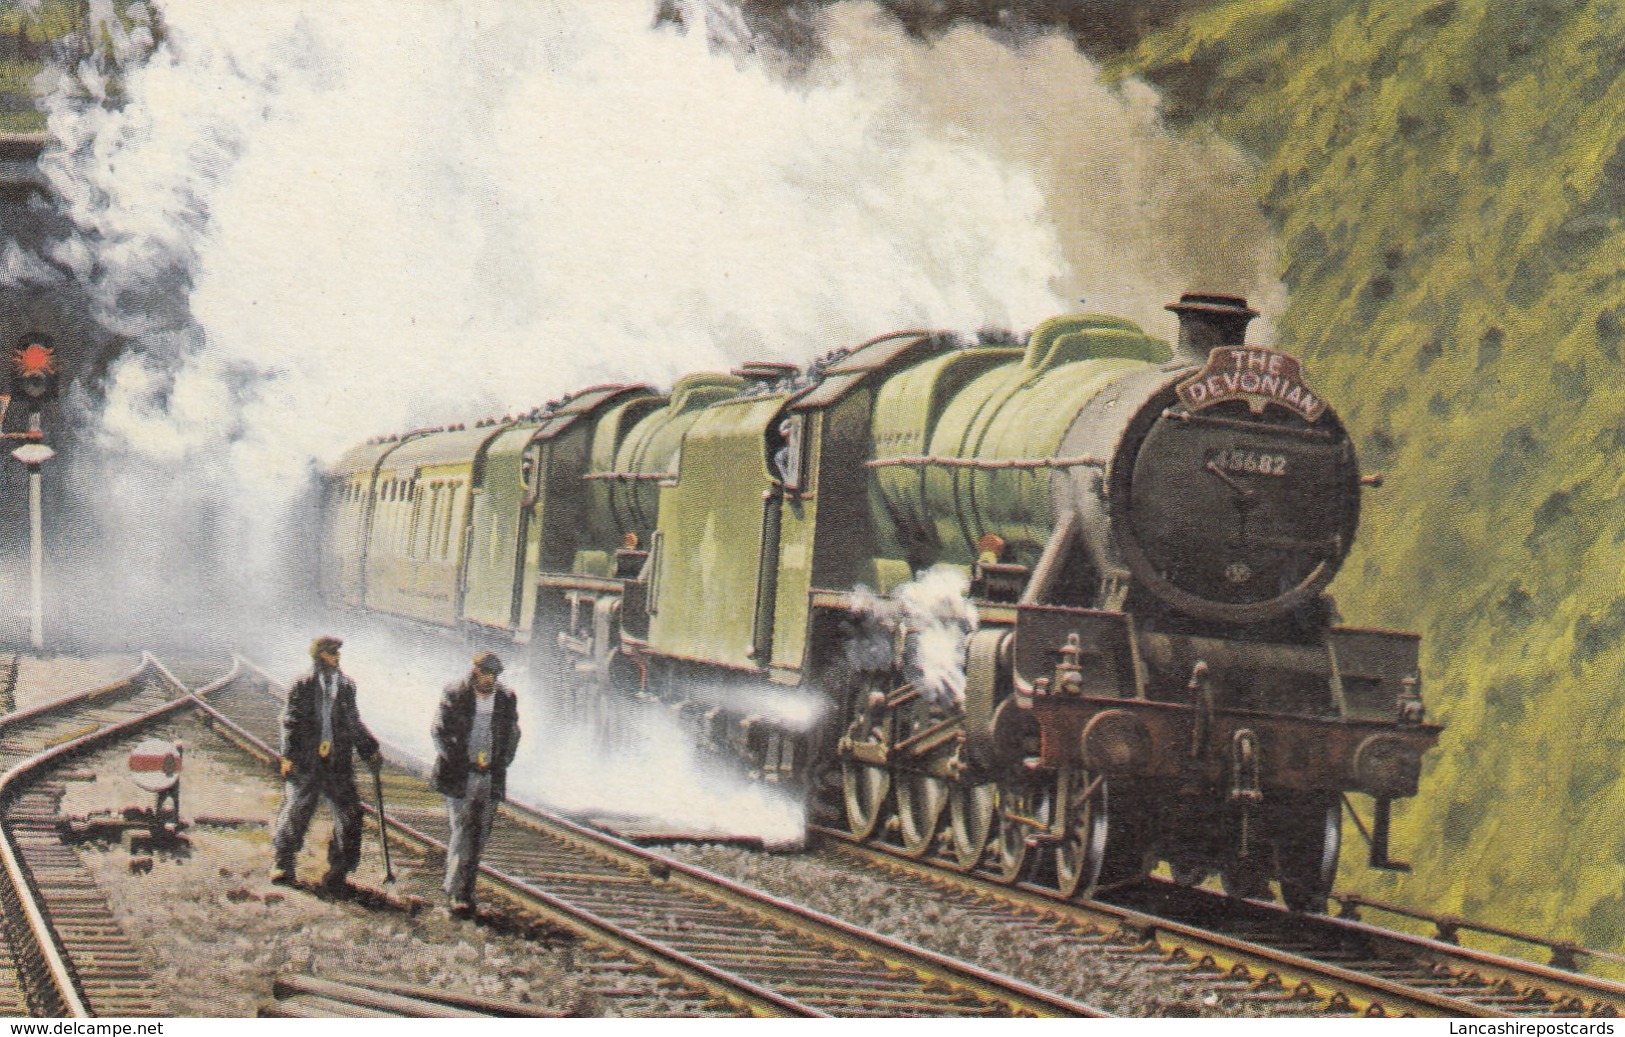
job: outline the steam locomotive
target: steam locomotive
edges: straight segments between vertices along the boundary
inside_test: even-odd
[[[1422,758],[1441,730],[1423,719],[1416,635],[1341,626],[1325,589],[1352,546],[1364,484],[1349,435],[1290,354],[1243,343],[1253,312],[1241,298],[1189,293],[1173,306],[1181,326],[1173,349],[1126,320],[1090,315],[1058,316],[1020,340],[899,332],[824,356],[805,370],[769,362],[681,378],[667,394],[642,385],[593,386],[522,417],[393,436],[353,449],[332,472],[324,502],[324,594],[334,603],[434,624],[529,651],[534,665],[586,703],[657,699],[692,717],[707,737],[737,747],[756,771],[829,801],[854,834],[1014,882],[1038,875],[1072,896],[1139,879],[1162,860],[1180,883],[1218,877],[1232,895],[1269,896],[1272,881],[1292,909],[1324,910],[1352,792],[1368,797],[1370,864],[1388,868],[1391,801],[1417,793]],[[922,572],[956,576],[968,597],[949,647],[957,678],[942,680],[923,660],[932,611],[903,607]],[[773,704],[812,695],[824,707],[819,721]]]

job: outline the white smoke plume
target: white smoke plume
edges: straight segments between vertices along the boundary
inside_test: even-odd
[[[733,715],[760,720],[779,730],[798,734],[811,731],[827,714],[830,702],[822,692],[808,687],[765,687],[752,685],[732,686],[698,683],[685,691],[689,698],[696,703],[717,708]]]
[[[61,281],[62,275],[57,269],[22,247],[14,240],[7,240],[0,252],[0,284],[9,287],[31,285],[51,285]]]
[[[99,322],[129,344],[73,402],[96,441],[78,452],[73,478],[96,510],[82,518],[80,562],[62,578],[98,631],[121,630],[138,645],[152,628],[215,641],[245,630],[288,645],[308,638],[313,513],[304,494],[314,471],[369,435],[517,411],[584,385],[617,379],[665,384],[685,372],[766,357],[799,361],[900,327],[1025,328],[1078,302],[1172,333],[1162,305],[1190,288],[1244,291],[1267,312],[1279,308],[1267,230],[1247,196],[1248,166],[1232,148],[1168,135],[1148,87],[1110,87],[1066,39],[1047,36],[1013,48],[972,27],[924,43],[906,36],[876,4],[841,4],[821,14],[819,55],[785,62],[716,1],[680,26],[657,21],[647,0],[527,4],[482,0],[299,0],[262,4],[159,0],[152,7],[95,0],[86,8],[111,48],[54,75],[46,172],[79,233],[47,256],[95,301]]]
[[[908,632],[906,665],[909,678],[931,701],[942,707],[963,706],[966,685],[965,644],[978,627],[978,614],[969,597],[969,581],[963,570],[953,566],[939,565],[918,574],[916,578],[893,589],[888,597],[881,597],[861,588],[854,596],[854,608],[875,621],[852,647],[854,664],[861,669],[883,668],[893,651],[887,629],[905,628]]]
[[[695,732],[666,707],[651,703],[623,703],[608,725],[609,733],[550,714],[537,718],[548,738],[545,744],[532,747],[531,759],[516,759],[517,795],[634,835],[685,835],[696,838],[753,837],[774,848],[797,845],[805,836],[806,806],[804,790],[747,779],[736,758],[717,759],[696,742]]]
[[[607,725],[615,740],[606,745],[605,730],[561,707],[527,669],[523,652],[502,651],[507,668],[500,678],[519,692],[521,742],[509,779],[509,794],[517,801],[608,823],[635,832],[721,837],[753,837],[773,846],[792,845],[804,836],[804,802],[794,790],[749,780],[740,768],[709,759],[697,748],[694,733],[663,705],[622,702]],[[404,754],[426,764],[435,756],[430,729],[444,685],[468,676],[471,654],[449,637],[434,637],[381,623],[359,623],[336,616],[331,628],[344,631],[343,668],[356,680],[358,705],[364,721],[395,755]],[[288,684],[309,667],[308,640],[269,630],[261,640],[242,647],[275,678]],[[764,712],[777,710],[787,722],[807,718],[808,705],[792,691],[788,699],[760,702]]]
[[[102,420],[110,442],[173,464],[199,451],[221,453],[255,505],[299,483],[311,458],[326,461],[368,434],[516,409],[598,379],[656,380],[763,354],[800,359],[904,325],[1027,327],[1077,299],[1163,327],[1162,305],[1190,286],[1246,289],[1272,303],[1263,223],[1241,199],[1247,167],[1230,148],[1181,142],[1161,129],[1150,89],[1110,89],[1067,41],[1055,36],[1013,49],[970,27],[928,45],[910,39],[872,4],[839,5],[824,16],[827,53],[794,79],[695,33],[654,27],[647,4],[521,5],[487,2],[224,5],[203,0],[163,0],[164,42],[147,62],[127,71],[122,108],[68,102],[97,88],[88,70],[66,82],[52,117],[52,176],[92,248],[105,319],[138,344],[115,368]],[[153,301],[154,286],[178,286],[185,319]]]

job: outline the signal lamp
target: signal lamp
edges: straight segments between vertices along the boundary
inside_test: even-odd
[[[24,335],[12,350],[10,358],[10,372],[13,394],[23,397],[30,406],[36,407],[56,395],[59,370],[52,341],[48,335]]]

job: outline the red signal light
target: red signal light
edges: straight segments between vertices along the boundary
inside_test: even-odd
[[[10,355],[13,390],[35,404],[55,396],[59,366],[50,339],[42,335],[30,335],[22,338]]]
[[[53,348],[38,342],[31,342],[20,347],[13,352],[12,361],[16,375],[24,378],[46,376],[58,373]]]

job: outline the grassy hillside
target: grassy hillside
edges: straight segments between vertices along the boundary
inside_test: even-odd
[[[1401,810],[1396,842],[1417,866],[1408,878],[1368,872],[1351,828],[1342,885],[1418,905],[1567,936],[1599,949],[1625,949],[1625,427],[1625,19],[1625,3],[1576,0],[1254,0],[1219,4],[1144,42],[1118,65],[1163,87],[1168,113],[1186,132],[1220,134],[1248,148],[1259,163],[1259,200],[1277,221],[1292,304],[1280,318],[1284,347],[1303,354],[1312,381],[1340,406],[1361,447],[1365,468],[1387,472],[1387,486],[1369,493],[1360,541],[1333,589],[1349,622],[1423,631],[1425,694],[1432,717],[1450,725],[1424,776],[1424,797]]]
[[[64,46],[75,52],[82,47],[83,3],[79,0],[40,0],[30,11],[18,4],[0,4],[0,133],[39,133],[45,130],[45,118],[36,108],[34,82],[54,50],[61,51]]]

